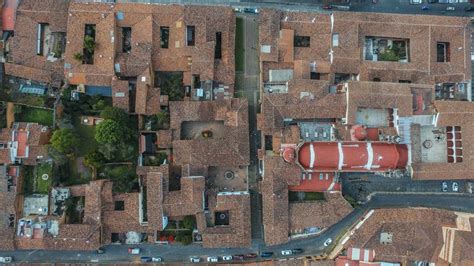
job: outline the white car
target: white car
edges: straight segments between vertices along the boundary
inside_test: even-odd
[[[453,182],[452,184],[452,188],[453,192],[458,192],[459,190],[459,186],[457,182]]]
[[[454,6],[450,6],[446,8],[446,11],[455,11],[455,7]]]
[[[14,260],[13,259],[12,257],[0,257],[0,263],[10,263]]]
[[[324,246],[326,247],[328,246],[332,243],[332,239],[330,238],[329,238],[324,242]]]
[[[194,257],[190,257],[190,262],[195,263],[199,263],[201,260],[201,258],[199,257],[192,256]]]
[[[140,254],[140,248],[129,248],[128,251],[129,254],[137,255]]]
[[[293,254],[292,250],[282,250],[281,253],[282,255],[287,256],[292,255]]]
[[[164,260],[160,257],[152,257],[152,262],[161,262]]]
[[[232,256],[228,255],[227,256],[223,256],[222,259],[224,261],[230,261],[234,258]]]
[[[216,256],[211,256],[207,257],[207,262],[218,262],[218,257]]]

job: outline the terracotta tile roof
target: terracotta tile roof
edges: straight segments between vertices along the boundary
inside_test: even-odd
[[[329,85],[326,81],[310,80],[293,80],[288,83],[288,93],[265,93],[263,96],[262,111],[263,115],[260,129],[264,131],[264,134],[273,133],[273,130],[279,130],[283,128],[283,122],[284,118],[303,119],[328,118],[340,118],[345,117],[346,113],[345,107],[346,97],[344,94],[329,94]]]
[[[15,36],[11,39],[10,52],[12,62],[5,65],[5,72],[6,74],[36,81],[46,82],[59,81],[63,79],[63,60],[60,59],[54,62],[47,61],[47,55],[43,56],[37,55],[37,49],[36,45],[37,35],[37,27],[38,23],[48,23],[51,32],[66,32],[68,2],[59,0],[49,0],[41,1],[27,0],[21,2],[18,7],[15,24]]]
[[[177,191],[167,191],[164,197],[163,204],[164,213],[168,216],[180,216],[193,215],[197,213],[202,212],[204,209],[203,195],[205,187],[205,180],[203,176],[197,177],[181,177],[181,190]]]
[[[406,259],[413,261],[427,261],[436,262],[443,242],[442,226],[456,227],[455,221],[456,215],[452,212],[443,210],[429,209],[382,209],[375,211],[372,215],[355,233],[345,245],[345,247],[353,247],[375,249],[375,261],[379,261],[400,262]],[[388,244],[382,244],[380,238],[382,233],[387,233],[391,234],[392,243]]]
[[[357,108],[361,107],[378,109],[389,108],[398,108],[398,115],[404,117],[413,115],[413,97],[410,88],[410,84],[392,83],[366,82],[352,82],[348,82],[348,90],[347,115],[348,113],[347,122],[349,124],[355,124],[355,117],[357,112]]]
[[[65,61],[70,67],[65,69],[66,76],[71,84],[83,84],[99,86],[110,86],[112,78],[115,74],[114,68],[115,50],[115,46],[110,44],[115,42],[115,18],[113,5],[100,3],[88,4],[75,2],[71,2],[69,6],[69,17],[67,23],[67,34],[70,36],[77,36],[77,38],[69,38],[66,48]],[[74,59],[74,54],[78,53],[83,54],[83,39],[85,28],[85,24],[96,24],[96,29],[95,38],[96,46],[94,52],[94,64],[83,64]]]
[[[246,100],[238,99],[203,102],[184,101],[180,102],[170,102],[170,127],[174,134],[172,143],[173,149],[174,163],[178,165],[187,165],[185,164],[212,166],[227,165],[231,164],[237,166],[249,164],[249,154],[248,117],[248,106]],[[181,124],[186,121],[224,121],[224,137],[220,139],[202,139],[180,140],[181,130]]]
[[[145,115],[151,115],[155,114],[159,112],[161,103],[160,90],[159,88],[154,88],[154,83],[153,78],[148,67],[137,79],[135,109],[135,113]]]
[[[264,156],[265,169],[262,184],[262,196],[263,204],[262,209],[263,213],[264,235],[265,242],[269,245],[276,245],[286,243],[289,239],[289,233],[290,227],[289,223],[290,219],[289,213],[288,184],[297,184],[302,171],[294,165],[288,165],[279,157]]]
[[[439,127],[454,126],[461,126],[462,150],[463,150],[462,159],[462,163],[414,163],[412,166],[414,171],[413,176],[414,179],[464,179],[470,176],[474,168],[474,156],[472,152],[474,148],[474,142],[472,138],[474,134],[473,118],[474,112],[474,106],[471,102],[455,101],[435,101],[435,107],[438,113],[439,113],[437,125]]]
[[[268,81],[268,69],[292,68],[299,76],[302,72],[300,61],[316,62],[316,73],[349,73],[360,74],[360,80],[365,81],[377,78],[387,82],[398,82],[398,80],[410,80],[414,83],[426,83],[431,84],[444,81],[461,81],[469,79],[471,65],[463,63],[470,58],[467,49],[460,49],[451,57],[450,64],[436,63],[436,42],[449,42],[452,47],[469,47],[468,40],[470,32],[465,30],[468,25],[469,21],[464,18],[451,18],[445,24],[443,16],[431,16],[422,18],[412,15],[388,14],[347,12],[332,12],[334,20],[333,31],[331,32],[331,24],[330,15],[307,12],[287,12],[268,9],[262,9],[260,14],[259,35],[259,43],[261,47],[270,45],[270,53],[260,53],[260,59],[263,63],[264,81]],[[410,58],[408,63],[380,62],[367,61],[362,58],[365,39],[366,36],[405,38],[410,40]],[[294,63],[286,63],[290,57],[287,42],[281,41],[279,30],[283,30],[286,39],[292,29],[295,36],[310,36],[310,47],[294,47]],[[332,32],[339,33],[338,46],[332,47]],[[332,65],[329,54],[332,48],[333,53]],[[334,78],[330,76],[323,79]]]
[[[236,193],[226,194],[222,193],[217,195],[217,204],[214,211],[229,211],[230,221],[228,226],[222,226],[210,227],[205,230],[203,236],[203,246],[209,248],[238,247],[249,247],[251,244],[251,233],[250,210],[250,195],[247,193],[240,192],[242,193]]]
[[[157,132],[156,131],[157,139],[156,143],[158,148],[171,148],[172,146],[172,131],[170,130],[159,130]]]
[[[128,81],[126,80],[119,80],[113,77],[112,82],[112,94],[113,106],[116,107],[120,108],[128,112],[130,111],[130,102],[129,88]]]
[[[341,193],[325,193],[325,200],[307,202],[289,203],[290,232],[301,232],[305,229],[311,227],[326,228],[338,222],[352,211],[352,207],[350,205],[343,197]]]

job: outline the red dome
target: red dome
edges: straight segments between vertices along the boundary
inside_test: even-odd
[[[295,157],[295,149],[290,147],[286,147],[283,152],[283,159],[287,162],[292,163],[294,161]]]

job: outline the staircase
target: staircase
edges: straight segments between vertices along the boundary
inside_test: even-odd
[[[400,138],[401,138],[400,143],[401,144],[410,144],[411,142],[411,125],[413,122],[413,121],[412,117],[399,117],[397,125]]]

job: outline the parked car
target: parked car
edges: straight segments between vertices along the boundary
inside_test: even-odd
[[[281,255],[288,256],[293,254],[292,251],[293,250],[282,250],[281,253]]]
[[[163,261],[162,257],[152,257],[152,262],[162,262]]]
[[[248,253],[243,256],[247,259],[250,259],[258,257],[258,255],[254,253]]]
[[[443,181],[442,184],[442,190],[443,192],[447,192],[448,190],[448,183],[445,181]]]
[[[239,255],[235,255],[234,254],[233,259],[239,260],[242,260],[246,257],[242,254],[237,254]]]
[[[295,254],[299,254],[303,253],[303,249],[299,248],[295,249],[292,249],[292,253]]]
[[[332,5],[325,5],[321,7],[326,10],[331,10],[333,8]]]
[[[148,262],[152,262],[152,257],[144,256],[145,257],[141,257],[140,260],[140,261],[144,263]]]
[[[324,242],[324,246],[326,247],[328,246],[332,243],[332,239],[330,238],[329,238]]]
[[[0,257],[0,263],[10,263],[14,260],[13,259],[12,257]]]
[[[455,7],[454,6],[450,6],[446,8],[446,11],[455,11]]]
[[[198,263],[202,260],[201,259],[200,257],[199,257],[194,256],[190,257],[190,262],[193,263]]]
[[[264,258],[273,256],[274,253],[272,252],[261,252],[260,255],[260,257],[264,257]]]
[[[207,262],[218,262],[218,257],[216,256],[211,256],[207,257]]]
[[[459,190],[459,186],[457,182],[453,182],[452,184],[452,188],[453,192],[458,192]]]
[[[140,254],[140,248],[136,248],[138,247],[134,248],[128,248],[128,253],[131,254],[136,255]]]
[[[423,2],[423,0],[410,0],[410,4],[422,4]]]
[[[438,3],[438,0],[428,0],[428,3],[433,4],[434,3]]]
[[[224,256],[222,258],[223,261],[230,261],[234,258],[232,256],[228,255]]]
[[[468,12],[473,12],[474,11],[474,7],[472,6],[467,6],[466,8],[465,6],[465,11]]]
[[[97,254],[101,254],[105,253],[105,249],[101,247],[97,249],[96,252]]]
[[[429,10],[429,6],[427,5],[422,5],[421,9],[424,10]]]
[[[243,11],[244,13],[259,14],[259,9],[255,8],[244,8]]]

